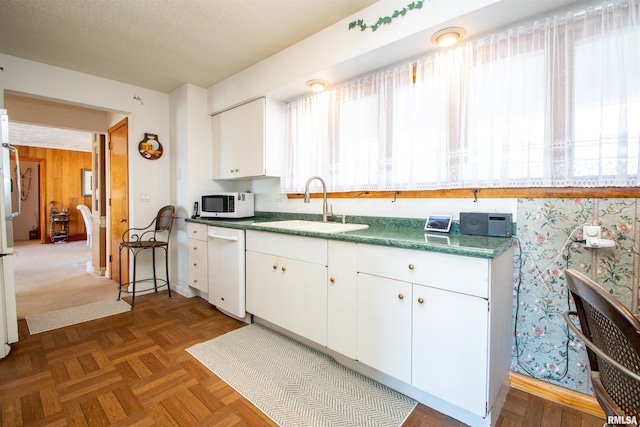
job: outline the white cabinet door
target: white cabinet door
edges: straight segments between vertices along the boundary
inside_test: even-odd
[[[328,273],[329,281],[327,289],[328,308],[327,327],[327,347],[353,359],[356,359],[357,325],[357,314],[356,310],[357,302],[357,247],[355,243],[330,240],[328,244]]]
[[[214,144],[214,179],[233,179],[264,175],[265,108],[265,99],[261,98],[256,100],[217,114],[213,116],[212,120]]]
[[[245,230],[223,228],[210,226],[208,230],[208,289],[208,298],[209,302],[219,308],[240,318],[246,315],[245,306]]]
[[[208,284],[206,263],[207,263],[206,257],[198,257],[188,253],[188,269],[187,273],[188,281],[189,286],[204,292],[208,292]]]
[[[261,98],[212,116],[213,150],[213,166],[212,175],[213,179],[239,179],[262,176],[279,176],[281,167],[281,160],[282,146],[281,139],[282,123],[281,104],[272,100]]]
[[[268,321],[322,345],[326,346],[327,336],[327,266],[296,260],[248,250],[246,254],[247,265],[246,290],[247,311]]]
[[[357,336],[357,359],[363,363],[407,383],[411,383],[411,348],[412,330],[411,301],[412,285],[406,282],[360,273],[358,273]]]
[[[281,278],[281,272],[278,258],[272,255],[246,250],[246,309],[249,313],[262,318],[280,326],[284,325],[284,315],[286,310],[281,310],[284,306],[281,299],[284,294],[283,285]]]
[[[412,385],[433,395],[482,417],[486,416],[488,357],[488,303],[485,299],[414,284],[413,289]]]
[[[284,293],[281,298],[282,303],[280,310],[284,312],[286,317],[284,328],[324,346],[327,344],[327,266],[284,258],[280,258],[281,279]]]

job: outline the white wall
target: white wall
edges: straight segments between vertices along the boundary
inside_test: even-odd
[[[4,68],[3,77],[4,90],[26,95],[108,111],[111,118],[110,126],[126,115],[129,119],[129,186],[128,190],[130,203],[129,222],[133,226],[146,226],[162,206],[172,203],[169,190],[173,179],[170,168],[172,139],[169,130],[169,95],[119,82],[27,60],[0,53],[0,67]],[[157,134],[164,148],[164,155],[158,160],[147,160],[140,155],[137,148],[145,133]],[[140,196],[144,192],[150,194],[150,202],[142,202]],[[142,265],[141,276],[148,272]],[[140,97],[142,102],[133,99],[134,95]],[[8,112],[10,120],[12,112]]]
[[[246,181],[234,182],[215,181],[211,180],[213,159],[211,118],[207,113],[207,94],[205,89],[187,83],[170,94],[170,122],[172,145],[171,168],[173,179],[171,183],[172,200],[175,200],[177,220],[174,222],[172,240],[173,261],[171,270],[174,274],[174,284],[179,287],[183,294],[189,295],[186,263],[187,254],[186,247],[187,239],[185,218],[191,216],[194,202],[203,194],[225,191],[239,191],[250,186]]]
[[[410,218],[426,218],[431,213],[450,214],[458,221],[460,212],[488,212],[511,213],[515,219],[517,211],[517,199],[507,198],[483,198],[480,191],[478,199],[475,203],[470,189],[470,198],[422,199],[397,198],[395,202],[390,199],[327,199],[333,207],[334,214],[346,214],[348,223],[350,215],[365,216]],[[255,194],[256,204],[256,210],[274,212],[289,212],[322,214],[322,198],[312,198],[310,203],[304,203],[302,199],[288,199],[280,193],[279,179],[257,179],[252,182],[252,190]]]
[[[129,117],[129,170],[130,220],[132,224],[146,222],[155,215],[160,207],[170,203],[169,189],[171,180],[169,173],[170,151],[171,143],[168,120],[169,114],[169,95],[114,81],[43,64],[7,55],[0,54],[0,66],[4,68],[4,89],[28,95],[124,114]],[[165,155],[157,160],[146,160],[138,152],[137,147],[145,133],[155,133],[165,149]],[[151,202],[140,202],[138,197],[141,192],[150,192]],[[133,99],[136,95],[142,98],[143,104]]]
[[[403,0],[380,1],[276,54],[210,88],[208,101],[209,113],[217,112],[264,95],[283,101],[299,96],[308,91],[304,83],[313,78],[322,78],[334,84],[398,61],[431,48],[429,38],[435,28],[449,21],[494,4],[504,0],[435,0],[425,1],[422,10],[408,11],[405,16],[375,32],[368,30],[363,32],[357,29],[348,30],[348,22],[361,18],[368,23],[375,23],[380,16],[386,16],[406,6],[408,2]]]

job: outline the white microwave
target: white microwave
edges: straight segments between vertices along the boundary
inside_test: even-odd
[[[202,195],[200,201],[200,218],[242,218],[254,216],[254,193],[232,192]]]

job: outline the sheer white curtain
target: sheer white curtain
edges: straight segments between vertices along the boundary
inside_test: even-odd
[[[391,175],[393,171],[392,135],[395,121],[409,122],[408,118],[393,114],[393,105],[406,105],[413,93],[411,86],[413,70],[411,64],[406,65],[349,83],[339,88],[290,103],[286,107],[288,128],[287,139],[286,169],[281,184],[283,192],[303,192],[307,179],[315,175],[322,176],[330,191],[392,190],[393,186]],[[409,93],[397,90],[407,86]],[[410,123],[402,124],[410,130]]]
[[[616,0],[599,6],[536,22],[529,26],[511,30],[353,82],[333,91],[291,103],[288,107],[290,132],[286,176],[281,180],[283,192],[301,192],[308,177],[316,174],[325,178],[330,191],[403,190],[498,187],[638,186],[640,123],[640,53],[639,0]]]

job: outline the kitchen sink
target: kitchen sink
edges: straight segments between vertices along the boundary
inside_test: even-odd
[[[285,220],[281,221],[276,221],[255,223],[251,224],[256,227],[264,227],[303,231],[323,233],[339,233],[364,229],[370,227],[366,224],[347,224],[332,222],[326,222],[302,220]]]

